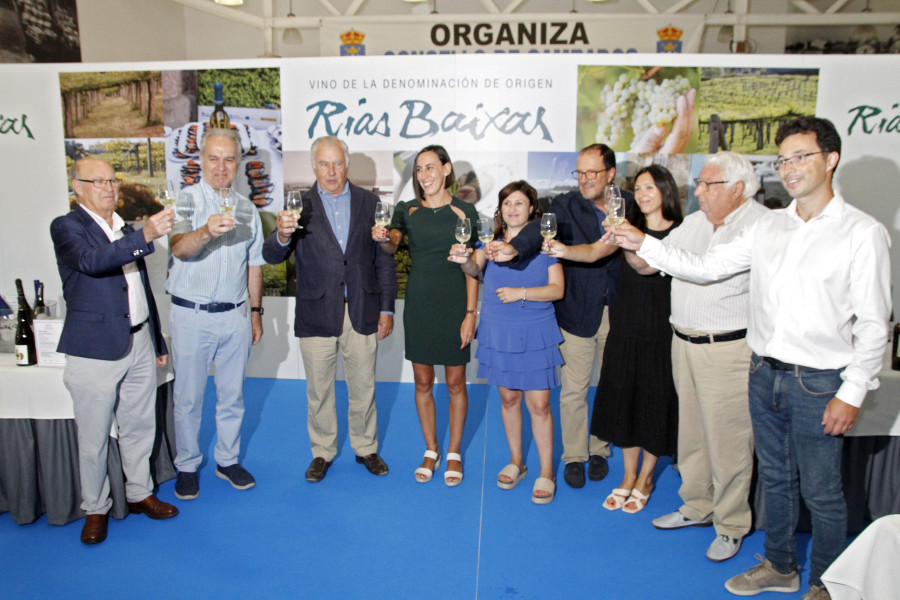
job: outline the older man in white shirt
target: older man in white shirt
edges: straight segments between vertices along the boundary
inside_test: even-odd
[[[679,400],[678,462],[682,483],[679,491],[683,504],[678,510],[653,520],[653,525],[660,529],[676,529],[691,526],[715,526],[716,536],[706,552],[707,558],[717,562],[729,559],[736,554],[752,523],[749,493],[753,469],[753,442],[748,403],[748,385],[750,350],[746,342],[748,311],[749,273],[745,271],[712,283],[700,284],[677,278],[672,281],[672,314],[670,319],[674,332],[672,351],[673,375]],[[721,152],[708,157],[698,179],[696,189],[701,211],[692,214],[663,241],[665,245],[696,253],[704,253],[715,246],[729,242],[769,210],[752,199],[760,186],[752,166],[746,159],[732,152]]]

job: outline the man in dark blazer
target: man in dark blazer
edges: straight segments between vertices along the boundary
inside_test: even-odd
[[[98,544],[106,538],[108,513],[111,507],[107,469],[108,440],[113,422],[117,424],[119,448],[126,480],[125,493],[130,513],[144,513],[154,519],[166,519],[179,514],[176,508],[155,498],[150,470],[150,457],[155,435],[156,367],[166,365],[167,352],[143,257],[155,250],[152,241],[168,233],[172,225],[173,211],[166,210],[149,217],[143,229],[137,232],[116,215],[119,182],[111,165],[93,156],[76,162],[72,169],[72,185],[79,203],[73,212],[52,221],[51,231],[67,309],[58,351],[69,355],[63,380],[72,397],[77,430],[82,506],[87,515],[80,539],[85,544]]]
[[[335,380],[339,348],[343,357],[349,395],[349,436],[358,463],[364,464],[373,475],[384,476],[389,469],[378,453],[377,420],[374,394],[377,342],[392,332],[394,303],[397,289],[393,256],[380,251],[372,236],[377,195],[348,182],[349,153],[343,141],[331,136],[317,139],[312,145],[310,156],[317,183],[303,197],[302,217],[297,217],[287,210],[278,213],[277,230],[266,239],[263,250],[264,259],[271,264],[281,263],[294,253],[297,268],[295,334],[300,340],[300,348],[307,380],[308,427],[313,459],[305,474],[307,481],[317,482],[323,479],[337,451],[337,422],[335,408]]]
[[[600,370],[606,338],[609,331],[608,308],[614,299],[618,282],[621,276],[617,248],[611,247],[606,256],[593,263],[562,261],[565,279],[565,296],[555,303],[557,319],[565,341],[560,347],[565,363],[561,369],[560,418],[563,444],[564,479],[571,487],[580,488],[585,485],[584,463],[588,460],[588,477],[595,481],[602,480],[608,472],[609,443],[589,434],[590,421],[587,393],[595,363]],[[548,212],[556,213],[558,228],[557,239],[565,245],[590,244],[599,239],[605,231],[601,224],[605,217],[603,192],[606,186],[614,182],[616,173],[615,153],[605,144],[591,144],[580,151],[573,174],[578,182],[579,189],[553,198]],[[490,259],[498,262],[507,261],[514,256],[521,262],[540,251],[542,241],[539,220],[535,220],[524,228],[509,245],[498,241],[491,243],[488,253]],[[633,201],[633,194],[623,190],[627,211]]]

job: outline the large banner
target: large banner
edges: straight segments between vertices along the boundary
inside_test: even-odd
[[[577,15],[540,19],[533,15],[525,18],[508,15],[483,15],[476,21],[455,19],[452,15],[438,23],[419,22],[413,19],[402,19],[395,23],[387,24],[356,18],[323,18],[320,28],[320,52],[322,56],[409,55],[507,53],[551,54],[568,53],[698,53],[703,30],[703,17],[698,15],[638,16],[631,15],[583,16]]]
[[[121,213],[135,222],[159,208],[156,188],[168,178],[182,187],[200,180],[197,140],[207,125],[214,82],[223,83],[225,107],[241,136],[243,156],[236,186],[257,204],[268,231],[287,191],[308,189],[315,182],[308,149],[313,138],[334,134],[348,143],[351,152],[350,179],[392,203],[412,198],[413,160],[418,149],[440,143],[449,151],[457,178],[451,191],[487,217],[495,213],[498,191],[511,180],[526,179],[536,187],[544,203],[578,186],[571,174],[579,148],[603,141],[617,151],[617,182],[629,189],[636,170],[654,161],[673,172],[686,210],[696,210],[694,183],[706,154],[727,147],[751,159],[762,184],[757,200],[775,208],[790,202],[771,163],[777,153],[773,138],[779,124],[799,114],[815,114],[835,121],[844,143],[835,183],[848,200],[882,221],[892,233],[900,229],[897,195],[900,184],[900,79],[887,76],[900,66],[897,56],[727,56],[659,54],[466,54],[435,56],[389,56],[171,63],[0,66],[0,163],[5,174],[0,199],[0,295],[9,296],[14,278],[45,280],[47,299],[60,299],[61,289],[48,232],[50,220],[68,209],[67,168],[78,157],[97,154],[112,163],[123,182]],[[265,267],[266,296],[293,296],[290,266]],[[282,375],[283,356],[268,356],[253,373],[262,376]],[[156,292],[162,297],[167,249],[164,240],[158,244]],[[290,308],[284,306],[284,321],[266,335],[290,336]],[[900,281],[900,255],[894,247],[893,274]]]

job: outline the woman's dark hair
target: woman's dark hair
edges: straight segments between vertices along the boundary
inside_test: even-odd
[[[661,193],[662,201],[662,217],[677,224],[682,223],[683,217],[677,185],[671,173],[664,167],[652,163],[638,171],[635,177],[635,184],[638,177],[646,173],[652,177],[654,184]],[[646,230],[646,218],[635,200],[632,204],[627,217],[629,222],[636,227],[642,230]]]
[[[449,155],[445,148],[439,145],[429,145],[420,150],[416,156],[414,163],[414,175],[412,181],[416,199],[420,201],[424,201],[424,192],[419,184],[418,179],[415,173],[415,166],[420,156],[425,153],[432,152],[437,155],[442,165],[450,163],[451,167],[450,173],[445,177],[444,184],[444,188],[449,191],[455,180],[455,175]]]
[[[539,205],[537,191],[529,184],[525,180],[520,180],[509,183],[499,191],[498,198],[498,205],[494,215],[495,230],[494,233],[497,238],[503,237],[506,227],[503,221],[501,211],[501,207],[505,199],[517,191],[522,192],[528,199],[530,203],[529,222],[536,218],[540,218],[543,213]]]

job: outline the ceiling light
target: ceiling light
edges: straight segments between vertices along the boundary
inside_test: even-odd
[[[282,42],[288,44],[298,44],[302,43],[302,38],[299,29],[295,27],[289,27],[284,30],[282,36]],[[294,18],[297,16],[293,13],[292,6],[292,0],[290,0],[288,18]]]
[[[239,6],[243,5],[243,0],[215,0],[215,3],[220,5],[227,6]]]

